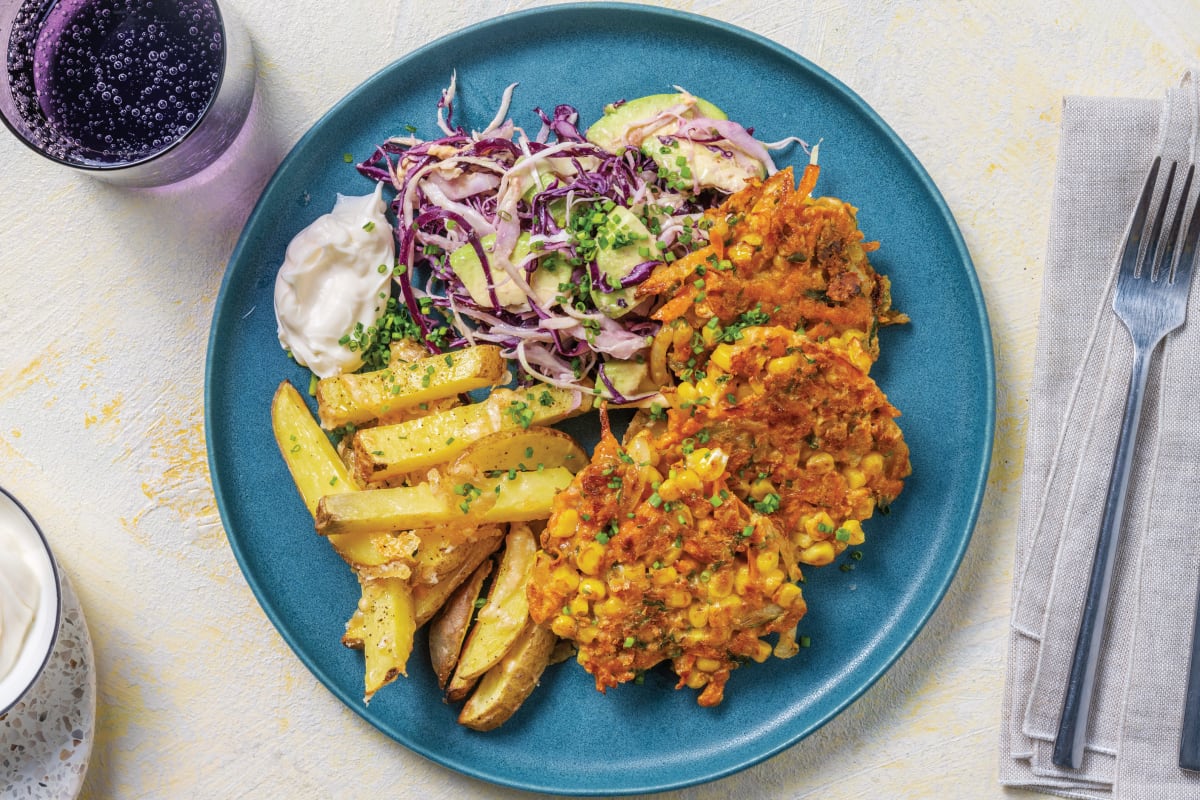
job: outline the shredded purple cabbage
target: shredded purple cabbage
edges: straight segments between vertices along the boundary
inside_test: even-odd
[[[606,362],[644,358],[660,324],[650,318],[650,303],[635,300],[631,289],[646,280],[657,266],[705,243],[700,217],[725,198],[713,190],[682,191],[644,151],[632,145],[615,154],[587,141],[579,126],[579,111],[567,104],[556,105],[551,115],[535,107],[540,130],[531,138],[507,116],[514,84],[507,89],[493,122],[479,133],[454,124],[454,79],[436,103],[439,138],[396,137],[383,142],[357,169],[370,180],[389,184],[397,193],[390,207],[396,218],[397,266],[395,272],[400,297],[432,352],[474,343],[493,343],[520,366],[520,378],[604,394],[619,403],[638,401],[654,393],[621,393],[603,369]],[[616,205],[624,206],[646,223],[654,241],[638,251],[644,259],[610,283],[595,260],[599,236],[593,221]],[[774,172],[766,147],[735,122],[679,117],[677,129],[662,141],[686,138],[728,159],[752,157]],[[468,246],[478,262],[481,279],[469,286],[450,264],[451,252]],[[606,298],[605,311],[595,305],[593,287]]]

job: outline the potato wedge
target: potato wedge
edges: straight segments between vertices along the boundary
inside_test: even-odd
[[[445,603],[454,590],[470,577],[480,564],[496,551],[503,539],[503,529],[498,526],[481,526],[473,539],[455,544],[451,542],[439,557],[422,559],[422,553],[428,554],[431,548],[427,543],[419,552],[413,582],[418,627],[428,621]]]
[[[291,383],[283,380],[274,396],[271,410],[274,435],[284,460],[306,507],[314,514],[321,498],[327,495],[358,491],[358,486],[335,450],[327,435],[320,429],[301,396]],[[329,536],[330,543],[344,560],[353,565],[381,566],[411,553],[415,541],[400,540],[388,533],[380,535],[378,531],[365,531],[352,536]]]
[[[428,349],[422,344],[413,339],[407,338],[392,340],[389,345],[389,364],[393,366],[417,361],[430,355]]]
[[[458,662],[464,640],[472,619],[483,584],[492,569],[493,562],[489,558],[475,570],[467,581],[457,588],[432,620],[429,627],[428,640],[431,662],[439,687],[444,690]]]
[[[452,592],[462,583],[498,548],[504,537],[504,530],[498,525],[484,525],[477,528],[461,529],[447,527],[416,531],[404,531],[399,536],[415,540],[420,543],[411,562],[412,575],[410,579],[417,628],[430,620],[443,605]],[[341,640],[343,645],[352,649],[363,649],[365,616],[361,608],[356,608],[348,622]],[[372,574],[370,568],[356,567],[359,576]]]
[[[525,471],[557,467],[567,468],[573,475],[589,462],[586,451],[564,432],[549,427],[536,426],[526,429],[505,430],[487,436],[473,443],[457,457],[450,472],[456,473],[502,471]]]
[[[391,682],[399,675],[406,675],[406,664],[411,653],[416,626],[411,589],[408,581],[394,578],[361,581],[364,606],[362,638],[365,662],[364,685],[364,703],[368,702],[379,689]]]
[[[523,524],[513,524],[506,539],[504,551],[485,604],[479,611],[461,652],[455,674],[456,680],[472,681],[500,661],[524,629],[529,617],[529,608],[526,590],[538,547],[537,543],[529,527]]]
[[[498,388],[483,402],[459,407],[405,422],[362,429],[354,434],[355,463],[359,480],[364,484],[431,467],[453,460],[472,443],[492,433],[508,429],[526,429],[533,425],[550,425],[587,408],[581,393],[552,387],[535,387],[516,391]]]
[[[362,608],[357,607],[345,625],[345,630],[341,638],[341,642],[346,648],[359,650],[363,649],[364,643],[365,614]]]
[[[359,487],[339,457],[325,432],[320,429],[299,393],[289,381],[282,381],[274,396],[271,409],[274,434],[282,455],[305,505],[314,515],[319,499],[327,494],[354,491]]]
[[[481,345],[446,354],[426,357],[410,363],[395,363],[384,369],[371,372],[340,375],[319,380],[316,394],[321,425],[327,430],[351,423],[356,425],[385,416],[392,412],[505,382],[508,376],[506,361],[500,354],[500,348],[492,345]]]
[[[448,524],[476,525],[483,523],[531,521],[548,518],[554,496],[570,484],[573,475],[566,468],[551,468],[536,472],[524,472],[483,479],[476,485],[463,485],[461,495],[450,499],[439,493],[429,484],[329,495],[319,500],[316,517],[316,529],[324,535],[419,529]],[[495,500],[490,505],[477,501],[485,496]]]
[[[556,638],[553,633],[530,620],[509,652],[480,679],[477,687],[462,709],[458,719],[460,724],[478,731],[492,730],[510,718],[535,688],[555,647]]]

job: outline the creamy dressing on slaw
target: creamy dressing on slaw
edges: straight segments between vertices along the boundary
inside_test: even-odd
[[[362,365],[362,349],[352,349],[348,340],[360,324],[363,330],[375,324],[385,309],[395,256],[392,227],[385,217],[381,183],[372,195],[358,196],[339,196],[332,211],[318,218],[291,240],[276,279],[274,301],[280,343],[301,364],[322,378],[356,370]]]

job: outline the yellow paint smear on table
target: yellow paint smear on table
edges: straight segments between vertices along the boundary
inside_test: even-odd
[[[23,393],[40,383],[50,388],[53,384],[50,377],[60,373],[63,351],[51,343],[22,367],[0,371],[0,400],[5,400]]]
[[[213,505],[208,489],[209,477],[203,424],[199,421],[168,420],[161,418],[153,423],[148,431],[150,453],[156,462],[166,465],[156,480],[142,482],[142,491],[158,505],[172,509],[182,517],[189,518],[212,511]]]
[[[89,428],[98,423],[111,424],[115,424],[119,425],[121,421],[119,413],[124,403],[124,395],[119,393],[108,402],[100,406],[99,415],[90,413],[85,414],[84,419],[85,428]]]

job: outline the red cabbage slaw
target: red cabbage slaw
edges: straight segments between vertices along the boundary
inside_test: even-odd
[[[602,394],[617,403],[635,403],[656,395],[656,391],[620,392],[604,369],[611,362],[643,361],[660,323],[650,318],[654,298],[638,302],[628,290],[647,279],[655,267],[706,243],[702,212],[721,203],[727,193],[696,183],[682,160],[678,171],[661,167],[640,144],[654,137],[666,146],[685,141],[745,170],[748,162],[769,176],[777,170],[767,150],[802,141],[792,138],[766,145],[738,123],[695,115],[696,99],[680,88],[680,102],[631,128],[615,154],[587,140],[578,128],[579,112],[568,104],[557,105],[551,115],[535,107],[541,129],[531,138],[507,116],[516,84],[507,86],[493,120],[480,132],[468,132],[453,122],[456,81],[454,76],[436,104],[440,138],[425,140],[412,135],[388,138],[357,168],[365,177],[393,186],[397,263],[393,272],[402,302],[431,352],[490,342],[519,365],[519,379]],[[617,205],[629,210],[645,223],[654,245],[637,248],[643,259],[618,278],[600,273],[596,248],[614,244],[612,233],[603,231],[603,220]],[[470,247],[482,273],[482,286],[469,286],[451,264],[451,253]],[[557,272],[547,293],[544,271],[535,276],[539,266]]]

